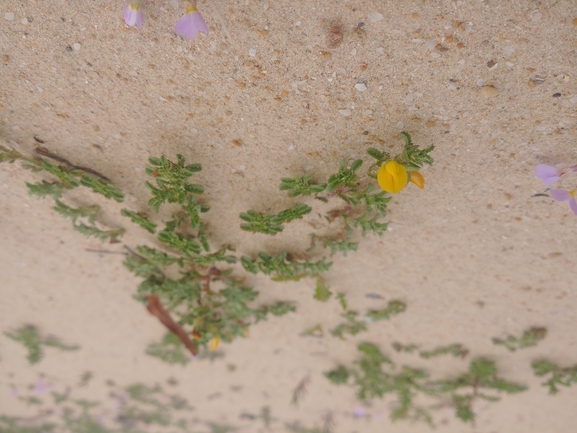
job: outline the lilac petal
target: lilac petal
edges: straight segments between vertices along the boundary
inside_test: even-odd
[[[181,35],[190,39],[195,39],[199,31],[201,31],[206,34],[208,34],[208,29],[203,19],[201,14],[197,11],[192,12],[188,13],[179,19],[174,28],[176,34]]]
[[[577,202],[572,196],[570,200],[569,199],[569,204],[571,209],[576,216],[577,214]]]
[[[124,12],[124,19],[126,24],[130,26],[134,26],[135,22],[135,19],[133,22],[134,16],[132,12],[132,9],[130,4],[129,4],[125,7]]]
[[[567,201],[571,199],[572,199],[572,197],[568,191],[564,190],[560,190],[554,189],[556,190],[551,190],[549,191],[551,195],[555,200],[562,201]]]
[[[136,14],[136,21],[135,25],[139,30],[142,26],[144,17],[143,16],[143,12],[139,9]]]
[[[538,177],[542,179],[545,186],[552,184],[560,179],[560,174],[559,170],[555,167],[548,165],[544,164],[540,164],[536,167],[535,172]]]

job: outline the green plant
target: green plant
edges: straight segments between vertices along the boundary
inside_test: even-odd
[[[558,386],[570,387],[573,383],[577,384],[577,364],[571,367],[567,367],[563,368],[552,362],[547,360],[533,361],[531,365],[536,376],[541,377],[550,375],[549,379],[542,383],[543,386],[549,387],[549,395],[556,395],[559,391]]]
[[[542,327],[533,327],[524,331],[521,337],[518,338],[510,335],[505,339],[494,338],[492,339],[493,343],[497,345],[501,345],[505,347],[510,351],[517,351],[515,350],[537,345],[537,343],[545,338],[547,334],[547,329]]]
[[[526,390],[525,386],[509,382],[499,377],[494,360],[476,359],[469,364],[469,370],[454,379],[444,380],[432,380],[425,371],[407,366],[396,367],[393,361],[381,353],[376,345],[369,343],[360,343],[357,347],[361,357],[350,367],[340,365],[324,374],[333,384],[347,384],[352,377],[352,384],[357,390],[357,397],[365,403],[375,398],[381,398],[387,394],[395,394],[397,398],[391,415],[393,419],[403,419],[422,420],[433,426],[433,418],[427,409],[416,404],[417,398],[428,397],[444,401],[439,407],[449,405],[455,408],[456,416],[464,422],[474,421],[475,416],[472,407],[475,400],[480,399],[491,402],[498,401],[499,397],[494,392],[516,393]],[[415,346],[396,345],[402,350],[405,346],[414,351]],[[488,395],[486,391],[494,391]]]
[[[44,355],[44,352],[42,346],[57,348],[64,351],[74,351],[79,349],[81,347],[74,345],[66,345],[60,342],[59,338],[52,336],[42,336],[34,325],[28,325],[27,326],[23,326],[12,332],[4,332],[4,335],[15,341],[22,343],[28,350],[27,359],[31,365],[40,362]]]

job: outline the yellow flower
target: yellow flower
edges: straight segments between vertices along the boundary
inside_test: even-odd
[[[408,180],[408,176],[406,168],[402,165],[393,160],[391,160],[379,168],[377,175],[378,185],[384,190],[392,194],[395,194],[401,191],[407,184]]]
[[[209,343],[209,351],[211,352],[215,351],[218,346],[220,342],[220,338],[217,336],[216,336],[212,338]]]
[[[423,176],[420,172],[416,171],[411,171],[410,173],[409,171],[410,177],[410,182],[422,189],[424,189],[425,184],[425,180]]]

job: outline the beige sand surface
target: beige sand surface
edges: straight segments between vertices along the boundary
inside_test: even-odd
[[[280,177],[313,173],[320,179],[334,171],[342,159],[364,158],[367,146],[401,150],[400,130],[408,130],[418,145],[435,144],[434,165],[423,171],[428,184],[423,192],[410,184],[390,205],[388,233],[362,239],[357,253],[337,258],[326,279],[332,290],[346,293],[351,308],[362,312],[398,298],[408,305],[407,311],[388,322],[369,325],[369,331],[347,339],[300,337],[302,331],[321,322],[326,330],[339,323],[340,305],[313,301],[314,280],[278,284],[261,277],[248,279],[261,293],[260,301],[293,300],[298,311],[251,327],[250,336],[219,348],[225,357],[172,367],[144,354],[147,344],[160,340],[165,330],[133,297],[138,281],[122,265],[123,256],[88,252],[87,248],[122,251],[122,245],[105,245],[76,233],[52,208],[52,201],[29,196],[25,184],[43,178],[14,164],[0,165],[0,332],[30,324],[82,349],[71,353],[48,348],[44,360],[32,367],[25,362],[25,348],[0,334],[0,414],[32,416],[38,412],[10,394],[14,386],[22,392],[42,374],[58,386],[75,385],[85,370],[94,374],[90,387],[80,389],[91,401],[107,399],[107,379],[122,385],[138,382],[154,385],[176,377],[175,391],[189,400],[198,425],[192,431],[210,431],[205,422],[228,424],[247,432],[266,431],[263,422],[240,414],[257,414],[268,405],[275,420],[270,431],[286,431],[284,423],[298,421],[309,428],[320,427],[331,412],[334,432],[429,432],[427,425],[388,420],[392,398],[374,402],[365,418],[352,415],[357,403],[353,388],[332,386],[321,373],[356,358],[358,341],[374,342],[398,362],[423,368],[438,377],[455,377],[474,356],[494,358],[503,377],[530,386],[528,392],[475,406],[478,416],[475,426],[460,423],[449,409],[434,412],[439,431],[489,433],[574,432],[577,385],[552,398],[531,371],[530,362],[545,356],[565,367],[577,364],[577,219],[566,204],[536,194],[546,191],[533,169],[538,162],[564,166],[576,164],[577,88],[577,5],[573,0],[509,1],[235,0],[198,1],[211,33],[191,41],[176,36],[171,29],[183,11],[176,1],[145,1],[143,29],[127,28],[122,17],[123,2],[110,0],[3,0],[0,5],[0,143],[32,156],[36,134],[52,152],[108,175],[127,195],[127,205],[136,210],[146,210],[145,167],[149,156],[181,154],[204,167],[197,180],[205,186],[204,200],[213,207],[207,217],[215,244],[229,243],[247,255],[260,250],[304,252],[308,245],[308,222],[295,222],[275,238],[240,231],[238,213],[244,211],[276,212],[296,201],[277,191]],[[464,361],[442,356],[433,360],[394,353],[391,342],[416,343],[428,348],[460,342],[472,351]],[[545,326],[550,333],[538,346],[513,353],[492,344],[491,338],[518,335],[531,326]],[[105,222],[129,229],[122,242],[131,245],[154,240],[117,214],[121,207],[102,201]],[[343,26],[344,40],[336,49],[326,48],[325,34],[333,22]],[[295,388],[308,374],[310,382],[298,406],[289,404]],[[575,178],[566,178],[561,185],[574,188]],[[379,293],[384,300],[368,299],[367,293]]]

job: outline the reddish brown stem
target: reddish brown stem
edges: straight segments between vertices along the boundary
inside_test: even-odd
[[[197,349],[194,343],[189,338],[187,334],[181,326],[172,320],[172,319],[166,310],[165,311],[156,295],[151,295],[148,299],[148,303],[147,308],[150,313],[158,318],[163,325],[176,335],[192,354],[195,357],[197,353]]]

